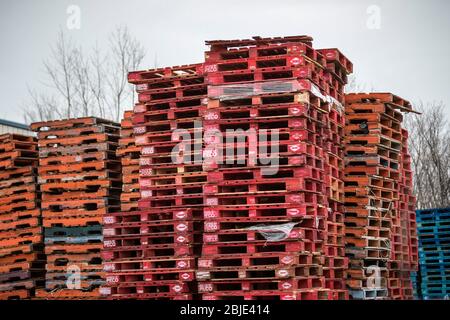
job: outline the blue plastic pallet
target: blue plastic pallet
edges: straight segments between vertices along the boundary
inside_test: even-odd
[[[419,214],[435,214],[437,212],[450,212],[450,207],[445,207],[447,208],[436,208],[422,209],[418,209],[415,211]]]
[[[429,292],[433,290],[438,290],[445,291],[443,290],[450,292],[450,281],[424,281],[424,279],[422,279],[421,287],[423,292]]]
[[[435,294],[432,294],[428,295],[423,295],[423,299],[426,300],[448,300],[450,297],[450,295]]]
[[[423,278],[437,276],[445,276],[449,277],[450,275],[450,269],[442,268],[438,270],[426,270],[422,269],[421,272],[421,277]]]
[[[418,226],[423,226],[431,224],[440,224],[442,223],[450,220],[450,213],[447,213],[447,214],[437,217],[420,217],[416,216],[416,221]]]
[[[427,230],[422,232],[418,231],[419,240],[420,239],[430,238],[434,238],[441,239],[450,238],[450,229],[446,228],[448,229],[443,230],[436,228],[431,229],[433,230]]]
[[[450,231],[448,230],[443,231],[433,230],[435,231],[424,232],[422,233],[418,232],[418,234],[419,240],[432,239],[450,239]]]
[[[418,253],[420,257],[428,257],[426,258],[435,257],[450,257],[450,249],[445,249],[447,250],[439,250],[421,251]]]
[[[421,239],[419,236],[419,246],[424,245],[432,245],[443,246],[450,245],[450,238],[448,239],[441,239],[437,238],[427,239]]]
[[[450,225],[437,225],[433,226],[421,227],[417,229],[417,232],[420,238],[420,235],[439,234],[450,234]]]
[[[433,270],[441,269],[443,270],[450,269],[450,264],[449,262],[445,263],[438,261],[440,260],[435,260],[427,261],[427,263],[426,264],[424,260],[420,260],[419,258],[419,262],[421,270],[428,270],[435,269]]]
[[[425,221],[417,222],[417,227],[418,229],[423,228],[438,226],[444,226],[449,225],[450,221],[450,216],[448,217],[443,217],[438,220],[429,220]]]
[[[433,276],[426,276],[422,277],[422,283],[425,284],[439,282],[450,282],[450,275],[437,275]]]
[[[450,244],[448,245],[442,245],[428,244],[426,245],[425,245],[418,247],[418,252],[431,252],[442,251],[446,251],[450,250]]]
[[[445,265],[450,265],[450,257],[445,258],[435,257],[432,257],[428,258],[419,258],[419,264],[427,266],[440,264]]]
[[[433,219],[439,219],[444,217],[450,216],[450,208],[433,208],[435,209],[430,209],[416,210],[416,213],[417,221],[423,221]]]
[[[422,288],[422,293],[424,297],[426,296],[435,295],[439,295],[443,297],[449,295],[450,295],[450,288],[440,288],[426,289]]]

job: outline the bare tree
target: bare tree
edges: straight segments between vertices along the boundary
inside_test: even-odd
[[[93,112],[91,103],[92,99],[92,91],[90,87],[91,83],[90,79],[91,69],[91,65],[88,59],[85,58],[83,54],[81,47],[80,49],[75,50],[74,56],[73,67],[73,71],[77,86],[75,89],[75,98],[79,107],[76,113],[84,117],[91,115],[97,115],[97,112]]]
[[[64,117],[60,112],[58,107],[58,103],[54,97],[47,95],[43,94],[39,94],[32,90],[28,88],[29,102],[21,108],[24,110],[24,115],[23,113],[25,123],[30,123],[37,120],[46,119],[51,120]]]
[[[24,108],[24,117],[27,122],[41,121],[45,120],[86,116],[98,116],[119,122],[125,105],[132,106],[134,102],[134,87],[128,84],[127,75],[129,71],[138,69],[145,55],[145,50],[138,40],[133,38],[126,27],[119,26],[111,34],[109,38],[109,45],[104,50],[109,53],[105,54],[96,45],[87,56],[82,47],[78,46],[61,31],[58,36],[55,46],[51,48],[51,57],[44,62],[44,69],[46,77],[46,85],[50,90],[37,94],[35,90],[29,90],[29,99]]]
[[[129,34],[128,27],[118,26],[110,36],[110,42],[111,62],[114,70],[120,71],[118,72],[108,72],[107,77],[112,100],[111,103],[114,107],[116,121],[119,121],[123,111],[123,103],[128,100],[131,93],[131,102],[134,102],[134,89],[128,84],[127,75],[129,71],[137,69],[145,55],[145,51],[139,42]]]
[[[450,124],[447,119],[445,112],[445,106],[441,103],[433,103],[426,108],[422,103],[417,109],[423,113],[422,115],[413,115],[407,118],[406,125],[409,131],[409,144],[412,161],[414,176],[414,188],[417,199],[417,208],[450,207]]]
[[[61,30],[58,35],[58,38],[55,46],[51,48],[51,60],[44,61],[44,67],[50,81],[49,86],[55,89],[62,99],[64,104],[60,107],[65,111],[63,115],[69,118],[74,115],[73,111],[74,107],[74,97],[76,85],[73,69],[75,56],[75,50],[71,41],[66,40],[64,33]]]
[[[102,54],[97,43],[93,50],[93,52],[90,58],[90,62],[92,67],[89,87],[92,93],[94,101],[94,108],[99,111],[99,116],[103,118],[107,118],[106,111],[106,104],[105,81],[104,77],[105,73],[104,67],[104,63],[106,59]]]
[[[370,87],[365,83],[361,83],[357,81],[356,76],[352,75],[348,75],[348,82],[345,86],[345,93],[351,93],[370,92],[374,92],[375,90],[374,86],[372,84]]]

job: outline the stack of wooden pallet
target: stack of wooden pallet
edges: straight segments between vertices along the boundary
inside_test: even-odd
[[[42,287],[44,277],[45,257],[43,253],[43,236],[41,218],[39,207],[39,194],[36,183],[37,177],[37,167],[38,157],[36,140],[32,137],[27,137],[15,134],[0,135],[0,299],[26,299],[34,296],[36,288]]]
[[[390,93],[371,93],[367,94],[346,94],[345,187],[345,196],[346,252],[350,259],[347,283],[350,289],[350,295],[355,299],[412,299],[412,288],[410,280],[410,272],[415,270],[416,265],[410,263],[415,250],[410,239],[415,237],[413,233],[408,236],[408,230],[414,218],[400,196],[400,192],[407,192],[406,188],[400,189],[401,183],[411,183],[401,179],[406,174],[407,158],[403,147],[406,141],[401,125],[403,118],[401,111],[412,112],[410,103]],[[405,202],[408,206],[411,201],[409,197]],[[405,196],[411,197],[409,193]]]
[[[103,215],[120,210],[121,175],[121,166],[116,154],[119,137],[119,124],[95,118],[74,119],[34,123],[31,128],[38,133],[39,157],[39,184],[42,194],[42,214],[45,231],[45,252],[47,256],[46,273],[46,288],[38,292],[39,298],[64,299],[99,298],[98,288],[105,280],[100,252],[103,247]]]

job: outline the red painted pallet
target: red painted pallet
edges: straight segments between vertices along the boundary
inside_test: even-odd
[[[205,205],[210,206],[238,206],[253,205],[276,204],[299,204],[316,205],[324,203],[325,195],[318,193],[321,191],[316,191],[312,192],[306,191],[290,192],[280,191],[278,192],[266,192],[259,194],[238,193],[234,194],[216,195],[206,195],[204,201]]]
[[[213,103],[209,108],[202,111],[202,116],[205,121],[211,121],[237,119],[244,119],[275,118],[295,117],[306,118],[312,121],[323,122],[325,121],[323,111],[312,103],[296,102],[276,103],[272,104],[252,105],[250,100],[248,104],[239,105],[241,104],[226,106],[224,101],[219,107],[215,107]]]
[[[285,233],[270,227],[256,231],[243,230],[236,226],[236,229],[231,229],[210,233],[203,233],[203,244],[216,243],[224,244],[227,243],[254,243],[260,241],[269,241],[262,233],[268,236],[271,235],[275,237],[280,237],[287,241],[297,241],[304,240],[315,241],[323,239],[323,235],[316,229],[294,228],[288,232]]]
[[[275,68],[279,67],[290,68],[300,68],[310,66],[319,67],[309,58],[304,55],[305,51],[308,50],[311,54],[314,49],[304,47],[296,52],[288,53],[286,46],[284,52],[281,52],[282,48],[276,48],[272,47],[273,51],[278,49],[279,54],[258,56],[249,57],[249,52],[241,51],[239,55],[248,55],[239,57],[238,54],[230,59],[213,59],[207,58],[212,62],[215,60],[216,63],[210,63],[206,64],[207,78],[218,73],[233,71],[250,71],[260,69]],[[251,51],[255,48],[250,48]]]
[[[183,221],[195,219],[196,220],[200,219],[203,215],[203,208],[182,208],[178,209],[167,209],[163,210],[159,209],[152,209],[139,211],[110,213],[110,214],[104,216],[103,221],[104,225],[117,224],[123,224],[142,221],[141,222],[151,221],[166,220],[174,220]]]
[[[148,111],[134,114],[133,119],[134,124],[136,125],[153,122],[154,124],[158,124],[158,122],[162,122],[170,120],[193,119],[192,118],[198,119],[206,109],[206,106],[194,106],[190,107],[162,110],[152,111]]]
[[[304,252],[302,251],[316,252],[321,250],[322,242],[296,241],[282,241],[274,243],[263,241],[255,243],[245,243],[241,244],[237,243],[211,244],[204,244],[202,248],[202,256],[222,254],[236,254],[268,252]]]
[[[208,134],[212,137],[219,132],[226,133],[227,131],[236,135],[240,133],[241,137],[246,136],[254,137],[256,132],[265,133],[269,136],[276,134],[281,130],[289,128],[292,130],[301,130],[305,129],[314,132],[320,133],[321,127],[319,122],[315,121],[311,121],[307,118],[297,117],[283,117],[279,118],[273,117],[268,118],[250,118],[225,119],[209,120],[205,121],[203,128],[206,134]],[[210,141],[214,143],[218,141]],[[233,130],[238,133],[233,133]],[[244,130],[251,130],[247,132]]]
[[[233,194],[262,194],[266,193],[270,195],[271,193],[282,192],[290,193],[295,192],[324,192],[324,184],[320,181],[301,178],[279,178],[267,176],[263,180],[255,179],[249,179],[221,180],[224,182],[214,182],[203,185],[203,191],[206,196],[225,196]],[[236,177],[238,177],[240,172],[236,172]],[[211,171],[211,175],[215,173]]]
[[[220,267],[236,267],[263,266],[275,265],[278,266],[288,266],[300,264],[308,265],[313,264],[324,264],[323,256],[310,253],[263,253],[227,255],[220,255],[198,258],[198,268],[208,270],[209,268]]]
[[[172,256],[176,257],[191,256],[198,254],[199,246],[191,244],[184,244],[180,243],[147,245],[131,245],[121,246],[114,240],[104,240],[104,250],[102,253],[106,260],[112,260],[124,258],[141,258],[141,259],[157,257],[165,257]]]
[[[319,217],[328,215],[325,207],[315,205],[299,204],[264,204],[258,205],[254,204],[252,205],[241,205],[221,206],[213,207],[215,208],[208,207],[204,209],[204,218],[210,220],[220,218],[234,217],[253,218],[258,217],[270,219],[272,221],[286,221],[286,218],[292,219],[293,218],[301,218],[307,216]]]
[[[159,68],[147,70],[130,72],[128,75],[128,82],[135,84],[138,84],[144,82],[156,82],[158,83],[167,79],[168,80],[174,79],[175,80],[181,80],[184,78],[188,79],[192,76],[200,75],[203,74],[203,66],[202,62],[197,64],[193,64],[185,65],[163,68]]]
[[[321,289],[325,287],[325,281],[323,277],[317,276],[312,277],[296,278],[291,279],[265,280],[259,280],[254,279],[248,280],[243,279],[237,280],[212,281],[198,282],[198,289],[199,293],[205,293],[227,291],[250,291],[254,292],[260,290],[277,290],[284,291],[308,289]]]
[[[301,66],[292,67],[280,66],[252,69],[239,69],[213,72],[209,73],[206,78],[209,85],[215,85],[239,83],[239,84],[247,82],[252,83],[259,81],[265,81],[276,80],[274,81],[297,79],[307,79],[321,87],[325,86],[325,82],[322,76],[322,70],[312,63]]]
[[[158,293],[180,294],[193,292],[194,285],[192,283],[181,281],[148,281],[150,282],[142,281],[137,281],[133,282],[124,283],[120,284],[111,288],[111,294],[125,295],[134,294],[154,294]]]
[[[106,237],[110,237],[139,235],[143,235],[148,234],[155,235],[169,233],[181,233],[181,234],[198,230],[201,226],[201,221],[171,220],[154,220],[154,221],[121,223],[117,224],[109,224],[103,228],[103,235]]]
[[[152,269],[135,271],[119,272],[115,272],[106,276],[106,285],[113,286],[119,286],[130,283],[143,282],[148,282],[155,281],[164,282],[183,281],[187,282],[195,280],[195,270],[182,270],[166,269],[160,268],[162,269]]]
[[[196,279],[199,281],[212,281],[216,282],[236,280],[246,280],[244,281],[256,280],[260,281],[265,280],[272,280],[276,281],[280,279],[283,279],[299,277],[315,277],[323,275],[322,265],[293,265],[288,267],[284,266],[248,266],[243,268],[233,267],[220,267],[198,270],[196,272]]]
[[[138,100],[140,103],[153,102],[158,102],[166,100],[187,98],[192,99],[192,97],[200,98],[202,97],[206,97],[207,93],[207,88],[206,84],[195,84],[191,85],[183,86],[181,87],[171,88],[155,89],[138,93]]]
[[[248,292],[249,291],[226,291],[202,294],[202,299],[205,300],[273,300],[348,300],[348,290],[342,290],[314,289],[316,290],[298,290],[288,291],[266,290],[260,290]]]
[[[193,257],[188,257],[178,258],[168,256],[170,257],[154,257],[145,259],[133,258],[128,258],[116,259],[109,261],[104,262],[103,265],[104,271],[110,274],[114,274],[116,272],[144,272],[147,270],[161,269],[164,270],[181,270],[192,269],[196,268],[196,259]],[[102,254],[102,256],[106,261],[110,256],[107,252]]]

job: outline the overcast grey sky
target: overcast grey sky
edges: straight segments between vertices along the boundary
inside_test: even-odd
[[[0,118],[22,121],[22,113],[20,107],[26,100],[28,86],[42,90],[43,69],[42,61],[47,57],[61,27],[76,41],[88,47],[98,41],[100,45],[106,42],[107,35],[117,24],[126,24],[133,35],[143,43],[147,50],[147,55],[142,67],[153,68],[156,60],[158,67],[200,62],[203,58],[203,53],[207,48],[203,41],[209,39],[239,39],[256,35],[275,36],[307,34],[314,37],[314,48],[337,47],[353,62],[357,81],[366,85],[367,90],[390,91],[414,102],[443,101],[450,110],[450,18],[450,1],[444,0],[333,0],[259,0],[255,1],[233,0],[183,0],[175,1],[129,0],[125,1],[111,0],[0,0],[0,83],[1,91]],[[66,26],[68,15],[66,11],[69,5],[78,5],[81,11],[81,29],[68,30]],[[379,24],[373,20],[379,8],[380,14]]]

